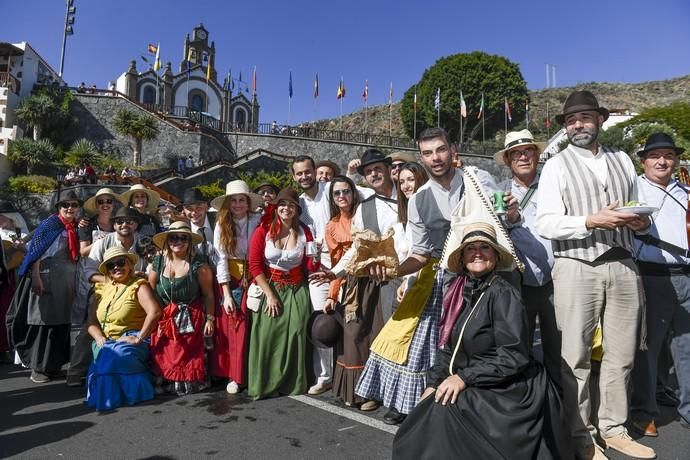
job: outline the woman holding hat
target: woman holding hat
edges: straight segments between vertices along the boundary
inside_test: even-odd
[[[77,196],[73,190],[62,192],[56,203],[57,212],[41,222],[34,232],[27,248],[27,253],[18,271],[19,276],[23,277],[15,293],[15,302],[18,308],[27,311],[14,317],[25,316],[28,326],[23,337],[13,336],[14,346],[19,353],[23,363],[32,367],[31,380],[36,383],[45,383],[58,374],[63,364],[69,361],[70,351],[70,335],[71,309],[76,289],[76,264],[79,258],[79,244],[77,234],[77,220],[83,202]]]
[[[163,309],[163,314],[156,331],[152,334],[151,349],[154,373],[161,378],[173,383],[175,393],[182,395],[199,391],[205,388],[207,378],[204,362],[204,337],[213,336],[215,322],[214,309],[213,278],[212,270],[194,250],[194,246],[200,243],[203,239],[200,235],[193,233],[186,222],[177,221],[171,224],[169,230],[155,235],[153,241],[163,254],[154,257],[148,279]]]
[[[319,263],[306,255],[306,247],[313,244],[313,236],[307,227],[298,221],[301,210],[297,193],[290,189],[283,189],[269,207],[252,237],[249,252],[249,271],[263,292],[258,310],[253,312],[248,364],[248,394],[255,400],[278,394],[302,394],[307,388],[306,362],[306,328],[311,309],[307,278],[307,273],[316,269]]]
[[[98,270],[105,276],[106,281],[95,285],[96,302],[89,313],[88,331],[94,340],[93,346],[94,359],[87,376],[87,404],[99,411],[114,409],[124,404],[132,405],[155,398],[150,369],[149,338],[161,315],[160,307],[145,279],[139,278],[135,275],[135,266],[138,260],[138,255],[127,252],[123,247],[115,246],[107,249]]]
[[[88,256],[92,245],[94,241],[103,237],[108,233],[113,232],[114,228],[111,221],[111,217],[116,210],[116,205],[119,204],[120,197],[110,188],[100,188],[96,194],[85,202],[83,207],[85,212],[92,217],[88,218],[82,218],[79,223],[78,234],[80,245],[80,252],[83,257]]]
[[[393,458],[433,458],[441,451],[458,458],[573,458],[569,430],[565,429],[558,394],[543,369],[530,355],[526,313],[518,292],[506,281],[495,273],[497,269],[511,267],[512,255],[497,242],[496,231],[490,223],[478,222],[465,226],[461,244],[451,254],[448,262],[449,270],[462,274],[451,283],[443,299],[444,312],[441,322],[437,360],[429,373],[428,386],[419,403],[401,425],[393,443]]]
[[[135,184],[127,191],[121,195],[121,201],[125,206],[133,208],[138,211],[141,215],[140,221],[138,229],[138,233],[143,236],[152,236],[161,231],[160,223],[155,216],[160,200],[160,195],[156,192],[147,188],[142,184]]]
[[[250,236],[257,227],[260,215],[251,212],[262,206],[261,196],[251,192],[247,183],[241,180],[235,180],[226,184],[226,194],[213,199],[212,205],[218,212],[213,242],[218,262],[216,277],[222,291],[222,300],[216,310],[216,320],[217,328],[214,340],[214,348],[209,357],[213,377],[228,378],[226,389],[228,393],[234,394],[239,392],[239,387],[246,385],[247,332],[248,328],[246,300],[244,294],[250,278],[247,268],[247,262]]]

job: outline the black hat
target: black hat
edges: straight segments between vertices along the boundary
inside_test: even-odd
[[[8,201],[2,200],[0,200],[0,213],[7,213],[16,212],[16,209],[12,203]]]
[[[643,157],[647,152],[658,149],[670,149],[674,150],[677,155],[683,154],[684,149],[680,147],[676,147],[672,137],[666,133],[660,132],[652,134],[647,138],[645,145],[643,149],[637,152],[638,157]]]
[[[357,171],[360,175],[364,175],[364,168],[368,165],[375,163],[382,162],[389,166],[392,162],[392,160],[390,157],[386,157],[383,153],[378,150],[374,149],[369,149],[364,152],[361,158],[361,163],[359,167],[358,165]]]
[[[260,189],[267,187],[271,188],[276,195],[280,192],[280,188],[274,184],[269,182],[264,182],[255,187],[253,191],[258,194]]]
[[[280,191],[276,197],[271,203],[277,206],[280,201],[288,201],[294,203],[297,207],[298,211],[298,215],[301,215],[302,211],[301,207],[298,193],[294,190],[290,188],[285,188]]]
[[[110,217],[111,224],[117,219],[121,218],[125,218],[132,219],[139,223],[141,222],[141,216],[139,212],[133,208],[125,207],[121,207],[123,208],[118,209],[116,213]]]
[[[317,310],[312,313],[309,320],[307,329],[309,339],[313,345],[319,348],[333,348],[339,341],[343,331],[342,318],[339,312],[332,312],[327,314]]]
[[[588,91],[574,91],[569,95],[564,104],[563,111],[562,113],[555,116],[556,121],[563,126],[565,118],[568,114],[590,111],[596,111],[603,116],[606,121],[609,117],[609,113],[608,109],[599,106],[598,102],[594,94]]]
[[[66,190],[68,191],[63,191],[58,198],[56,202],[56,208],[60,206],[61,203],[69,201],[77,201],[81,207],[83,204],[83,200],[80,199],[73,190]]]
[[[190,188],[185,190],[182,201],[181,205],[183,206],[200,203],[206,203],[208,202],[203,196],[201,192],[196,188]]]

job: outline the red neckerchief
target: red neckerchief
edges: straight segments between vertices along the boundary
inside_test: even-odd
[[[59,213],[58,216],[59,219],[65,227],[67,232],[69,249],[70,255],[73,261],[77,261],[79,254],[79,242],[76,230],[76,221],[69,221],[64,218]]]

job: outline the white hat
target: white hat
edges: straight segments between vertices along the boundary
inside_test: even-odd
[[[249,200],[249,211],[251,212],[264,204],[263,200],[261,196],[251,191],[247,183],[242,180],[235,180],[226,184],[226,194],[215,198],[211,202],[211,206],[217,210],[221,209],[227,197],[233,195],[246,195]]]
[[[137,192],[145,192],[148,198],[147,207],[147,212],[152,213],[156,210],[160,202],[160,195],[156,192],[148,188],[142,184],[135,184],[128,190],[120,195],[120,199],[124,206],[129,206],[129,202],[133,194]]]
[[[481,241],[486,243],[493,247],[497,254],[497,258],[496,269],[508,269],[512,267],[513,261],[513,257],[507,249],[498,243],[494,226],[486,222],[476,222],[465,225],[463,232],[463,236],[460,245],[450,253],[448,260],[448,267],[450,271],[457,273],[462,273],[464,269],[462,258],[462,252],[465,247],[473,242]]]
[[[494,154],[494,158],[497,164],[502,165],[508,165],[505,161],[505,153],[511,149],[519,146],[528,145],[534,145],[537,149],[540,155],[547,146],[546,142],[538,142],[534,141],[534,137],[529,130],[525,129],[523,130],[510,132],[505,136],[504,149],[499,151]]]
[[[192,232],[190,225],[184,221],[174,221],[169,227],[167,231],[161,232],[153,236],[152,240],[157,247],[161,249],[164,249],[168,236],[172,234],[185,234],[189,236],[193,245],[197,245],[203,241],[203,238],[200,234]]]
[[[85,202],[83,206],[84,210],[91,214],[98,214],[97,199],[102,196],[107,195],[112,197],[114,201],[115,201],[120,202],[120,196],[114,192],[111,188],[102,188],[97,191],[95,195],[90,198]],[[116,210],[115,204],[117,203],[113,202],[113,210]]]

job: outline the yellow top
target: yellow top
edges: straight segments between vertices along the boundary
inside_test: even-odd
[[[119,339],[126,331],[138,330],[142,328],[146,315],[145,311],[139,303],[137,296],[138,288],[147,281],[143,279],[132,280],[129,285],[121,285],[110,282],[96,283],[95,288],[95,293],[98,304],[97,311],[97,318],[105,336],[111,339]]]

